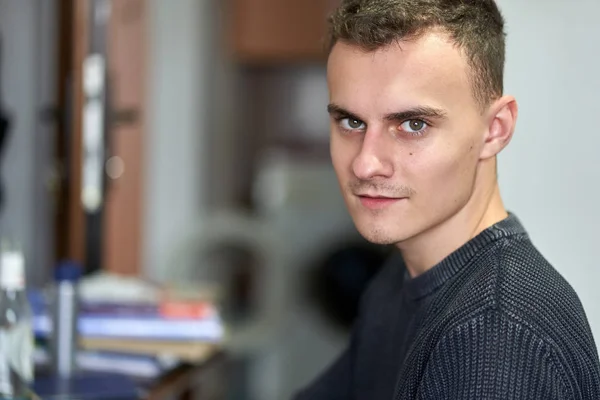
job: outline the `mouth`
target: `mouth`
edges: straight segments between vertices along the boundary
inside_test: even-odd
[[[392,205],[396,203],[406,199],[404,196],[399,198],[371,195],[357,195],[358,198],[363,206],[368,209],[374,210],[378,210],[383,209]]]

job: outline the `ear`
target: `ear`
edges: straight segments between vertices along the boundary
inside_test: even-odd
[[[489,110],[489,123],[487,135],[480,155],[481,159],[487,159],[496,156],[511,140],[514,132],[518,115],[518,106],[514,97],[510,96],[504,96],[493,103]]]

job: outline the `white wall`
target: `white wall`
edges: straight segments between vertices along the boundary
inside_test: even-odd
[[[0,27],[3,38],[2,71],[3,105],[11,117],[11,125],[1,168],[1,172],[5,190],[5,201],[0,224],[1,234],[11,237],[21,243],[27,256],[31,255],[33,232],[33,212],[34,144],[35,79],[35,30],[29,27],[35,26],[35,8],[32,1],[18,2],[3,0],[0,3]]]
[[[2,72],[3,107],[9,112],[12,122],[0,172],[5,186],[5,206],[0,221],[0,234],[17,241],[24,250],[27,262],[29,284],[43,284],[52,262],[52,201],[47,185],[54,142],[52,125],[42,125],[39,114],[42,109],[51,105],[55,95],[55,55],[53,44],[56,31],[53,22],[55,10],[55,0],[0,0],[0,31],[3,37]]]
[[[598,252],[600,239],[600,130],[597,119],[600,114],[600,54],[599,50],[600,28],[597,19],[600,14],[600,2],[596,0],[565,1],[561,0],[498,0],[507,21],[508,42],[507,47],[506,92],[515,95],[520,105],[520,115],[514,139],[500,159],[500,181],[507,207],[520,217],[538,248],[575,288],[583,303],[598,345],[600,341],[600,261]]]
[[[147,120],[145,206],[144,268],[148,276],[162,280],[168,277],[169,266],[165,265],[168,254],[191,226],[199,222],[206,200],[207,193],[206,148],[209,126],[208,120],[211,100],[209,96],[211,56],[213,37],[213,18],[212,1],[184,0],[171,1],[159,0],[150,0],[148,4],[150,17],[149,26],[149,59]]]

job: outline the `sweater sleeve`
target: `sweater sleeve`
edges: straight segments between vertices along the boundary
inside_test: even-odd
[[[441,338],[429,359],[419,389],[419,398],[423,400],[434,399],[494,399],[565,400],[574,398],[569,387],[564,381],[561,368],[549,345],[538,337],[529,329],[499,312],[491,311],[462,324]]]

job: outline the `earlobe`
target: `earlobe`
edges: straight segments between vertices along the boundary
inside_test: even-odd
[[[512,138],[515,128],[518,115],[518,106],[516,100],[511,96],[504,96],[496,101],[490,108],[491,112],[491,116],[488,129],[488,133],[483,146],[481,154],[482,159],[490,158],[495,156],[506,147]]]

